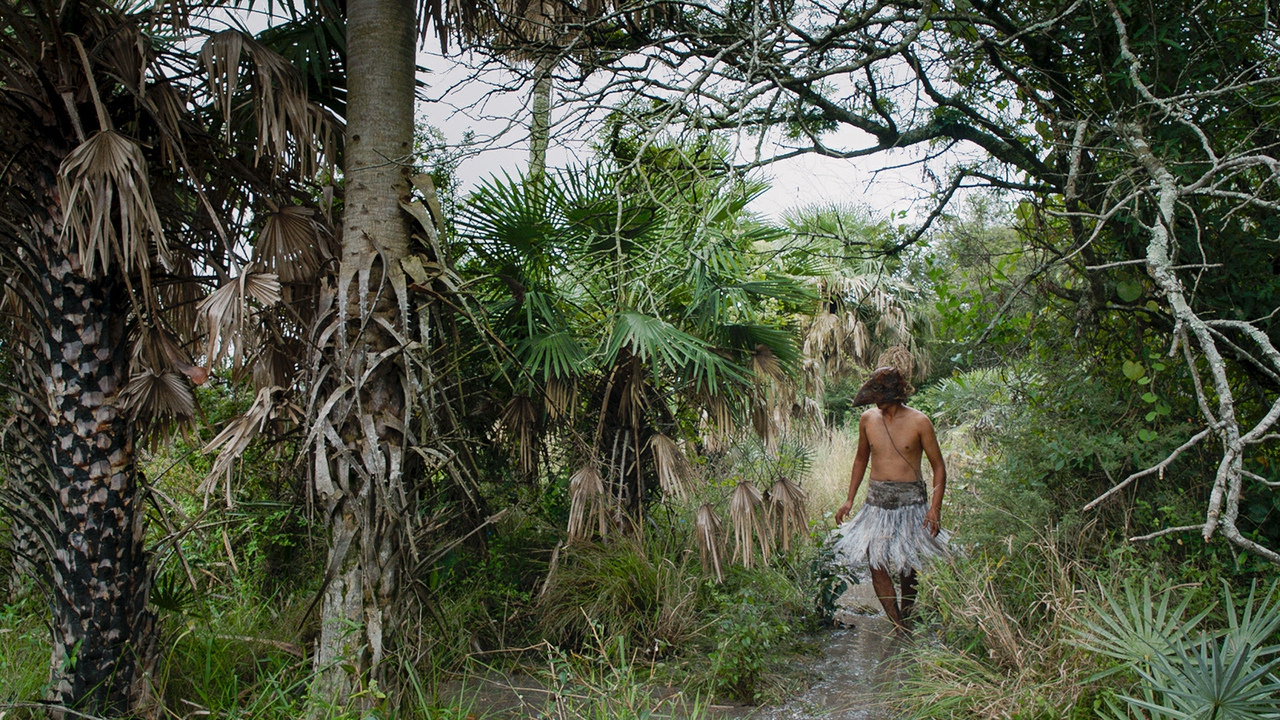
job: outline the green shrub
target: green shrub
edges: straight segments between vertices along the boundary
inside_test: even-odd
[[[716,693],[743,702],[755,702],[759,699],[758,688],[762,676],[770,666],[770,661],[777,655],[781,642],[789,633],[790,627],[763,600],[760,593],[748,586],[739,589],[730,595],[718,597],[723,610],[715,625],[715,648],[710,657],[711,672]]]

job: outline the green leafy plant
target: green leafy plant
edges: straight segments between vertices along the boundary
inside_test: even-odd
[[[778,651],[780,643],[788,633],[788,627],[769,611],[767,603],[762,602],[754,588],[747,586],[740,589],[731,596],[722,598],[725,603],[725,611],[716,624],[715,633],[716,646],[710,658],[716,692],[742,702],[758,702],[760,680],[769,666],[769,659]]]
[[[1082,647],[1124,661],[1125,665],[1099,673],[1097,678],[1127,667],[1140,678],[1138,696],[1121,695],[1107,701],[1109,711],[1117,718],[1248,720],[1280,717],[1280,680],[1274,672],[1280,661],[1280,645],[1269,644],[1280,629],[1280,583],[1274,583],[1260,600],[1254,583],[1239,615],[1230,587],[1224,584],[1223,604],[1227,609],[1228,628],[1217,632],[1201,631],[1196,639],[1192,637],[1209,609],[1183,621],[1190,594],[1170,611],[1171,586],[1153,595],[1148,581],[1144,581],[1141,595],[1127,582],[1123,604],[1103,589],[1107,607],[1093,606],[1101,622],[1089,623],[1079,633]]]

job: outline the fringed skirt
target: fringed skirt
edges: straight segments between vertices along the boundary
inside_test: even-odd
[[[895,574],[923,569],[928,561],[949,555],[949,535],[944,529],[935,537],[924,527],[927,508],[927,493],[923,481],[905,482],[871,480],[863,507],[850,519],[836,529],[833,548],[837,562],[851,568],[868,566]]]

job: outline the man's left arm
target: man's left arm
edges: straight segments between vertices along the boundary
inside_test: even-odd
[[[946,468],[933,425],[929,419],[925,416],[921,433],[922,447],[928,459],[932,469],[932,494],[930,506],[925,519],[925,527],[935,538],[940,530],[941,509],[946,486]]]

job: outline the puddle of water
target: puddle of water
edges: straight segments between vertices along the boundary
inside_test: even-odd
[[[882,703],[886,691],[892,689],[901,680],[902,666],[896,660],[897,653],[903,646],[903,642],[893,631],[892,625],[882,616],[859,616],[852,627],[831,631],[825,639],[822,656],[805,669],[818,678],[806,691],[780,705],[760,708],[737,716],[754,720],[806,720],[810,718],[824,718],[828,720],[881,720],[889,717]]]

